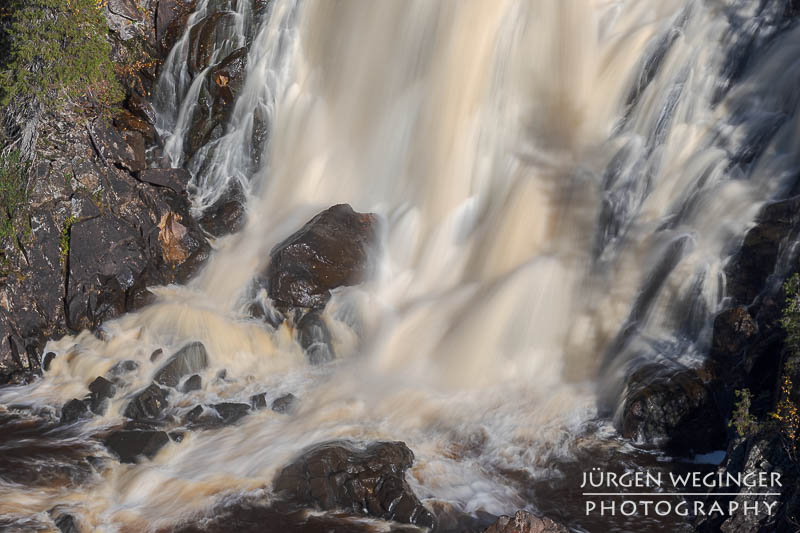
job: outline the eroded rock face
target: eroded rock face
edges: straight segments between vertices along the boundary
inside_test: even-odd
[[[503,516],[499,518],[497,522],[483,532],[485,533],[567,533],[570,531],[564,526],[544,517],[539,517],[525,511],[518,511],[513,517]]]
[[[427,527],[434,527],[435,519],[412,492],[404,477],[406,470],[412,466],[414,455],[403,442],[380,442],[371,444],[362,449],[350,442],[339,441],[317,445],[307,450],[296,460],[280,472],[274,482],[275,491],[283,498],[298,505],[310,506],[325,510],[340,510]]]
[[[620,425],[623,436],[644,443],[658,445],[675,454],[703,453],[719,449],[724,445],[726,438],[726,428],[710,389],[696,370],[687,368],[666,368],[656,364],[640,367],[628,379],[628,384],[622,409]]]
[[[274,248],[271,253],[271,260],[266,273],[268,280],[268,294],[277,304],[289,307],[323,308],[330,298],[330,291],[336,287],[354,285],[364,280],[368,273],[370,248],[374,245],[377,233],[377,217],[373,214],[356,213],[348,204],[340,204],[326,210],[316,216],[295,233]]]

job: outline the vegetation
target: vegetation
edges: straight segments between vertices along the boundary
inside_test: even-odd
[[[757,433],[759,429],[759,425],[756,417],[752,415],[750,411],[752,399],[750,389],[735,390],[737,399],[731,421],[729,423],[729,427],[734,427],[739,437],[745,438]]]
[[[107,39],[108,29],[102,11],[104,0],[12,0],[3,15],[11,19],[4,24],[6,30],[5,41],[8,52],[0,73],[0,104],[7,105],[13,98],[32,96],[47,107],[55,105],[64,97],[72,99],[88,96],[99,102],[107,104],[118,100],[123,96],[110,59],[111,46]]]
[[[74,216],[70,216],[65,219],[62,229],[60,239],[60,259],[62,267],[66,267],[67,260],[69,256],[70,244],[70,233],[72,225],[74,224],[76,220]]]

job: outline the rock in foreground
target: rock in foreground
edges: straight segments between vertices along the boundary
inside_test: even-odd
[[[497,522],[483,532],[485,533],[568,533],[568,529],[564,526],[544,517],[538,517],[525,511],[518,511],[513,517],[503,516],[499,518]]]
[[[268,283],[268,295],[279,305],[290,307],[323,308],[330,297],[330,291],[336,287],[354,285],[363,281],[368,271],[368,250],[375,240],[377,229],[377,217],[373,214],[356,213],[348,204],[339,204],[326,210],[316,216],[295,233],[272,250],[270,264],[267,271]]]
[[[378,442],[361,449],[351,442],[340,441],[320,444],[308,449],[296,460],[280,472],[274,482],[275,491],[292,503],[327,510],[340,510],[426,527],[434,527],[435,519],[414,494],[404,478],[405,471],[412,466],[414,454],[403,442]]]

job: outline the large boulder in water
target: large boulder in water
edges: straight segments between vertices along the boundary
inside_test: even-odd
[[[284,498],[296,504],[327,510],[341,510],[431,528],[435,525],[435,518],[422,504],[413,492],[404,477],[405,471],[412,466],[414,454],[403,442],[376,442],[362,449],[350,442],[339,441],[320,444],[307,450],[297,459],[278,474],[274,482],[275,491]]]
[[[699,370],[683,367],[671,368],[656,364],[649,364],[639,368],[628,378],[620,421],[620,430],[624,437],[633,439],[641,443],[661,446],[669,452],[680,455],[708,452],[722,448],[726,440],[726,427],[709,385],[703,380],[704,369]]]
[[[271,251],[271,260],[267,270],[268,286],[268,295],[280,306],[292,307],[323,308],[330,298],[330,290],[337,287],[359,284],[368,274],[368,255],[370,247],[375,241],[377,230],[377,217],[373,214],[357,213],[348,204],[338,204],[320,213]]]

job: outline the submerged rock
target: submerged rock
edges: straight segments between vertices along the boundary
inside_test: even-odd
[[[186,393],[202,389],[202,380],[200,376],[196,374],[194,374],[187,379],[183,384],[181,388],[182,392]]]
[[[115,432],[108,436],[105,441],[105,445],[116,455],[122,463],[134,463],[141,456],[151,459],[156,455],[161,448],[169,442],[169,438],[165,432],[161,431],[133,430],[125,430]]]
[[[330,298],[330,290],[342,286],[355,285],[364,280],[368,273],[369,250],[376,240],[377,232],[377,217],[373,214],[356,213],[348,204],[341,204],[332,207],[317,215],[296,232],[273,249],[266,274],[268,279],[268,294],[278,305],[322,309]]]
[[[170,358],[156,373],[154,377],[154,381],[160,384],[175,388],[182,378],[197,372],[205,368],[208,364],[208,356],[205,348],[203,344],[199,342],[193,342],[183,347]]]
[[[124,416],[136,420],[144,420],[160,418],[168,404],[167,402],[168,392],[157,385],[153,383],[135,395],[126,408],[124,412]]]
[[[362,449],[348,441],[337,441],[317,445],[303,452],[301,456],[279,473],[274,481],[274,488],[277,494],[293,503],[325,510],[340,510],[431,528],[435,525],[435,518],[421,503],[405,480],[405,471],[412,466],[414,454],[403,442],[379,442],[371,444]]]
[[[262,393],[251,396],[250,401],[251,408],[254,410],[258,410],[265,409],[267,405],[266,398],[266,393]]]
[[[217,412],[221,419],[223,425],[227,425],[235,423],[248,414],[250,410],[250,405],[241,403],[234,403],[226,402],[213,405],[214,410]]]
[[[285,395],[278,398],[274,400],[271,407],[272,411],[283,414],[288,414],[292,412],[296,409],[298,400],[293,394],[289,393]]]
[[[680,455],[709,452],[723,447],[726,439],[726,426],[709,388],[696,371],[688,368],[670,369],[655,364],[644,366],[634,372],[629,378],[621,415],[621,431],[624,437],[643,443],[661,446],[669,452]]]
[[[513,517],[501,516],[495,524],[486,529],[484,533],[567,533],[570,531],[566,527],[547,518],[537,516],[525,511],[518,511]]]
[[[102,377],[97,377],[89,386],[90,396],[89,398],[91,411],[96,414],[103,415],[107,408],[109,399],[114,397],[116,393],[116,387],[113,383]]]
[[[308,361],[312,364],[321,364],[332,361],[335,357],[331,334],[324,320],[318,311],[312,311],[304,315],[297,324],[297,332],[298,342],[304,350]]]

